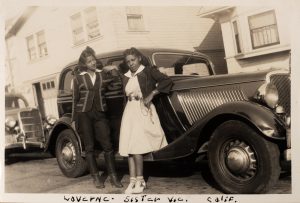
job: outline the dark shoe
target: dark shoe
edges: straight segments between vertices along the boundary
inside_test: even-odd
[[[113,187],[114,186],[118,188],[122,188],[123,186],[119,180],[118,179],[117,174],[116,176],[115,164],[115,160],[113,151],[111,152],[106,152],[104,153],[105,161],[109,177],[110,177],[110,181]]]
[[[118,188],[122,188],[123,186],[119,180],[118,179],[117,175],[115,174],[109,174],[111,184],[113,184],[111,185]]]
[[[102,180],[101,179],[98,173],[94,174],[92,174],[92,176],[95,187],[101,189],[105,187],[104,185],[104,181]]]

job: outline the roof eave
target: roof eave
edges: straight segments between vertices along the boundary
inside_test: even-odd
[[[223,6],[225,7],[220,7],[216,9],[211,10],[206,12],[204,12],[198,15],[199,17],[204,18],[210,18],[215,20],[219,18],[221,14],[222,15],[230,12],[236,7],[234,6]]]
[[[16,20],[9,30],[7,31],[5,35],[5,39],[7,39],[14,35],[16,35],[19,30],[20,30],[27,20],[35,10],[38,7],[36,6],[30,6],[32,7],[27,7],[24,11]]]

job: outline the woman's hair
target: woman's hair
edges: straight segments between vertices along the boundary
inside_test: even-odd
[[[102,65],[101,61],[97,60],[95,52],[91,47],[87,46],[82,52],[80,55],[78,62],[78,68],[77,66],[78,71],[85,71],[87,69],[86,64],[87,57],[92,56],[95,58],[97,66],[98,69],[102,69],[103,65]]]
[[[126,61],[125,61],[127,56],[129,55],[133,55],[137,57],[140,57],[141,59],[141,64],[145,66],[148,66],[149,64],[148,60],[147,59],[139,50],[134,47],[129,48],[131,49],[126,49],[123,53],[124,58],[124,62],[126,65]]]

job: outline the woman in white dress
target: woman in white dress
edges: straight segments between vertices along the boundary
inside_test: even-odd
[[[143,55],[135,48],[131,48],[124,51],[124,58],[125,62],[129,68],[128,72],[124,74],[123,81],[124,90],[127,97],[127,103],[123,114],[120,132],[119,152],[121,156],[128,157],[129,170],[130,176],[130,182],[125,192],[126,194],[137,193],[142,193],[146,186],[143,176],[143,156],[147,153],[160,149],[168,144],[167,143],[164,132],[161,126],[155,107],[152,102],[153,97],[160,93],[169,93],[172,85],[171,79],[157,70],[157,68],[145,66],[142,63]]]

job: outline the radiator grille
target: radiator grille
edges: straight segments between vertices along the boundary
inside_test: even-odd
[[[43,142],[44,140],[43,124],[42,121],[41,116],[38,109],[33,109],[31,110],[26,110],[19,112],[19,120],[20,126],[26,137],[28,141],[39,141]]]
[[[246,100],[246,97],[241,90],[237,87],[233,87],[225,89],[216,88],[215,90],[209,89],[197,89],[191,90],[187,92],[179,92],[178,95],[179,102],[180,102],[190,124],[194,124],[198,120],[202,118],[214,109],[221,105],[229,102],[240,101]]]

